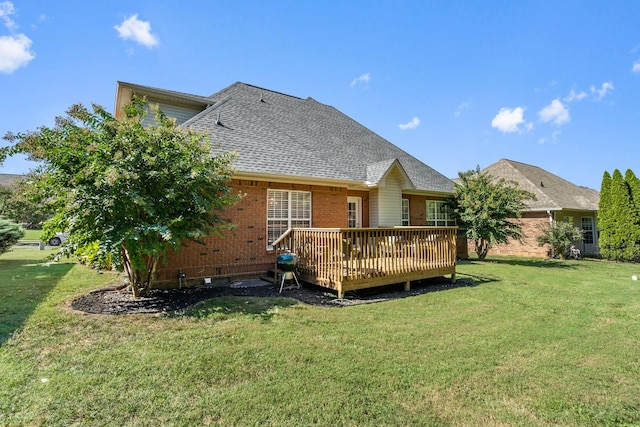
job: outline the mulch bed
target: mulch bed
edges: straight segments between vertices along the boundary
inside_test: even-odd
[[[278,297],[291,298],[310,305],[333,307],[340,307],[384,301],[392,299],[403,298],[426,293],[459,287],[474,286],[473,281],[459,280],[453,285],[448,278],[441,277],[412,283],[411,291],[405,292],[402,285],[393,285],[362,290],[355,292],[348,292],[343,299],[337,299],[336,293],[320,287],[305,284],[300,288],[285,289],[279,294],[279,285],[258,279],[252,279],[220,285],[187,287],[182,289],[152,290],[150,297],[134,298],[129,290],[99,290],[79,297],[72,301],[71,307],[76,310],[92,314],[109,314],[114,315],[168,312],[183,309],[209,299],[228,296],[247,297]]]

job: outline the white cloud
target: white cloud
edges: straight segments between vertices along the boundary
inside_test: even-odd
[[[353,87],[360,83],[366,84],[369,82],[370,78],[370,73],[365,73],[354,79],[353,80],[350,85],[352,87]]]
[[[410,122],[403,124],[399,124],[397,125],[401,130],[414,129],[418,127],[420,123],[420,119],[418,117],[414,117]]]
[[[454,113],[454,115],[455,117],[459,117],[465,109],[467,109],[471,106],[470,102],[464,101],[466,102],[463,102],[459,105]]]
[[[599,100],[606,96],[608,92],[614,90],[614,86],[613,86],[612,82],[604,82],[599,89],[592,85],[590,89],[592,94],[596,95],[597,99]]]
[[[118,33],[120,38],[124,40],[132,40],[148,48],[152,48],[159,44],[159,40],[151,31],[151,24],[147,21],[142,21],[138,19],[137,14],[135,14],[124,20],[120,25],[114,26]]]
[[[517,107],[512,109],[503,107],[492,120],[491,125],[493,127],[504,133],[509,133],[527,131],[531,130],[533,127],[533,123],[527,123],[524,119],[524,107]]]
[[[551,104],[543,108],[538,114],[541,121],[546,122],[551,122],[558,126],[570,122],[570,116],[569,111],[559,99],[556,99],[551,102]]]
[[[9,1],[5,1],[0,3],[0,18],[4,24],[9,30],[13,30],[17,28],[17,26],[13,20],[9,16],[15,13],[15,9],[13,4]]]
[[[588,97],[587,93],[583,91],[577,92],[573,89],[571,89],[570,93],[563,100],[566,102],[580,101],[583,99]]]
[[[638,61],[633,64],[632,71],[636,73],[640,73],[640,61]]]
[[[551,135],[551,140],[552,142],[556,142],[559,137],[561,133],[561,131],[559,130],[554,130]],[[550,140],[546,137],[543,137],[538,140],[539,145],[540,144],[544,144],[548,142]]]
[[[28,37],[23,34],[19,34],[15,36],[0,36],[0,72],[8,74],[25,65],[35,58],[35,55],[30,49],[32,42]]]

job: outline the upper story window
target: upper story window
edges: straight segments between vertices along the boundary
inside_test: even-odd
[[[426,204],[427,216],[427,226],[455,226],[456,222],[454,217],[453,212],[446,202],[443,201],[427,200]]]
[[[409,203],[409,199],[402,199],[402,220],[401,225],[404,226],[409,226],[410,224],[410,214]]]
[[[311,227],[311,192],[303,191],[277,190],[267,189],[267,241],[268,247],[289,228],[298,227]]]

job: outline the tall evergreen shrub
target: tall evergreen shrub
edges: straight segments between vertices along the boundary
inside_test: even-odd
[[[611,243],[612,230],[613,222],[611,218],[611,184],[612,178],[608,171],[605,171],[603,175],[601,186],[599,204],[597,216],[597,220],[599,232],[599,237],[598,242],[601,256],[608,259],[611,259],[613,253]]]
[[[7,220],[0,219],[0,255],[8,251],[13,245],[17,243],[19,239],[23,237],[25,234],[24,230],[17,224],[14,223]]]
[[[617,168],[613,173],[609,183],[607,185],[607,173],[603,178],[600,202],[599,220],[600,236],[599,242],[602,256],[609,259],[625,261],[637,260],[640,256],[640,215],[633,198],[633,188],[640,185],[632,171],[628,170],[625,178]]]

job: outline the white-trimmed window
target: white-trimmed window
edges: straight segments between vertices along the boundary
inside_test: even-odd
[[[594,245],[594,222],[592,217],[581,217],[581,226],[583,234],[583,243],[587,245]]]
[[[427,216],[427,226],[455,226],[456,222],[451,209],[444,201],[427,200],[426,204]]]
[[[311,192],[303,191],[276,190],[267,189],[267,244],[270,249],[271,243],[283,234],[288,228],[297,227],[311,227]]]
[[[401,225],[404,226],[409,226],[410,224],[410,214],[409,203],[409,199],[402,199],[402,220]]]

